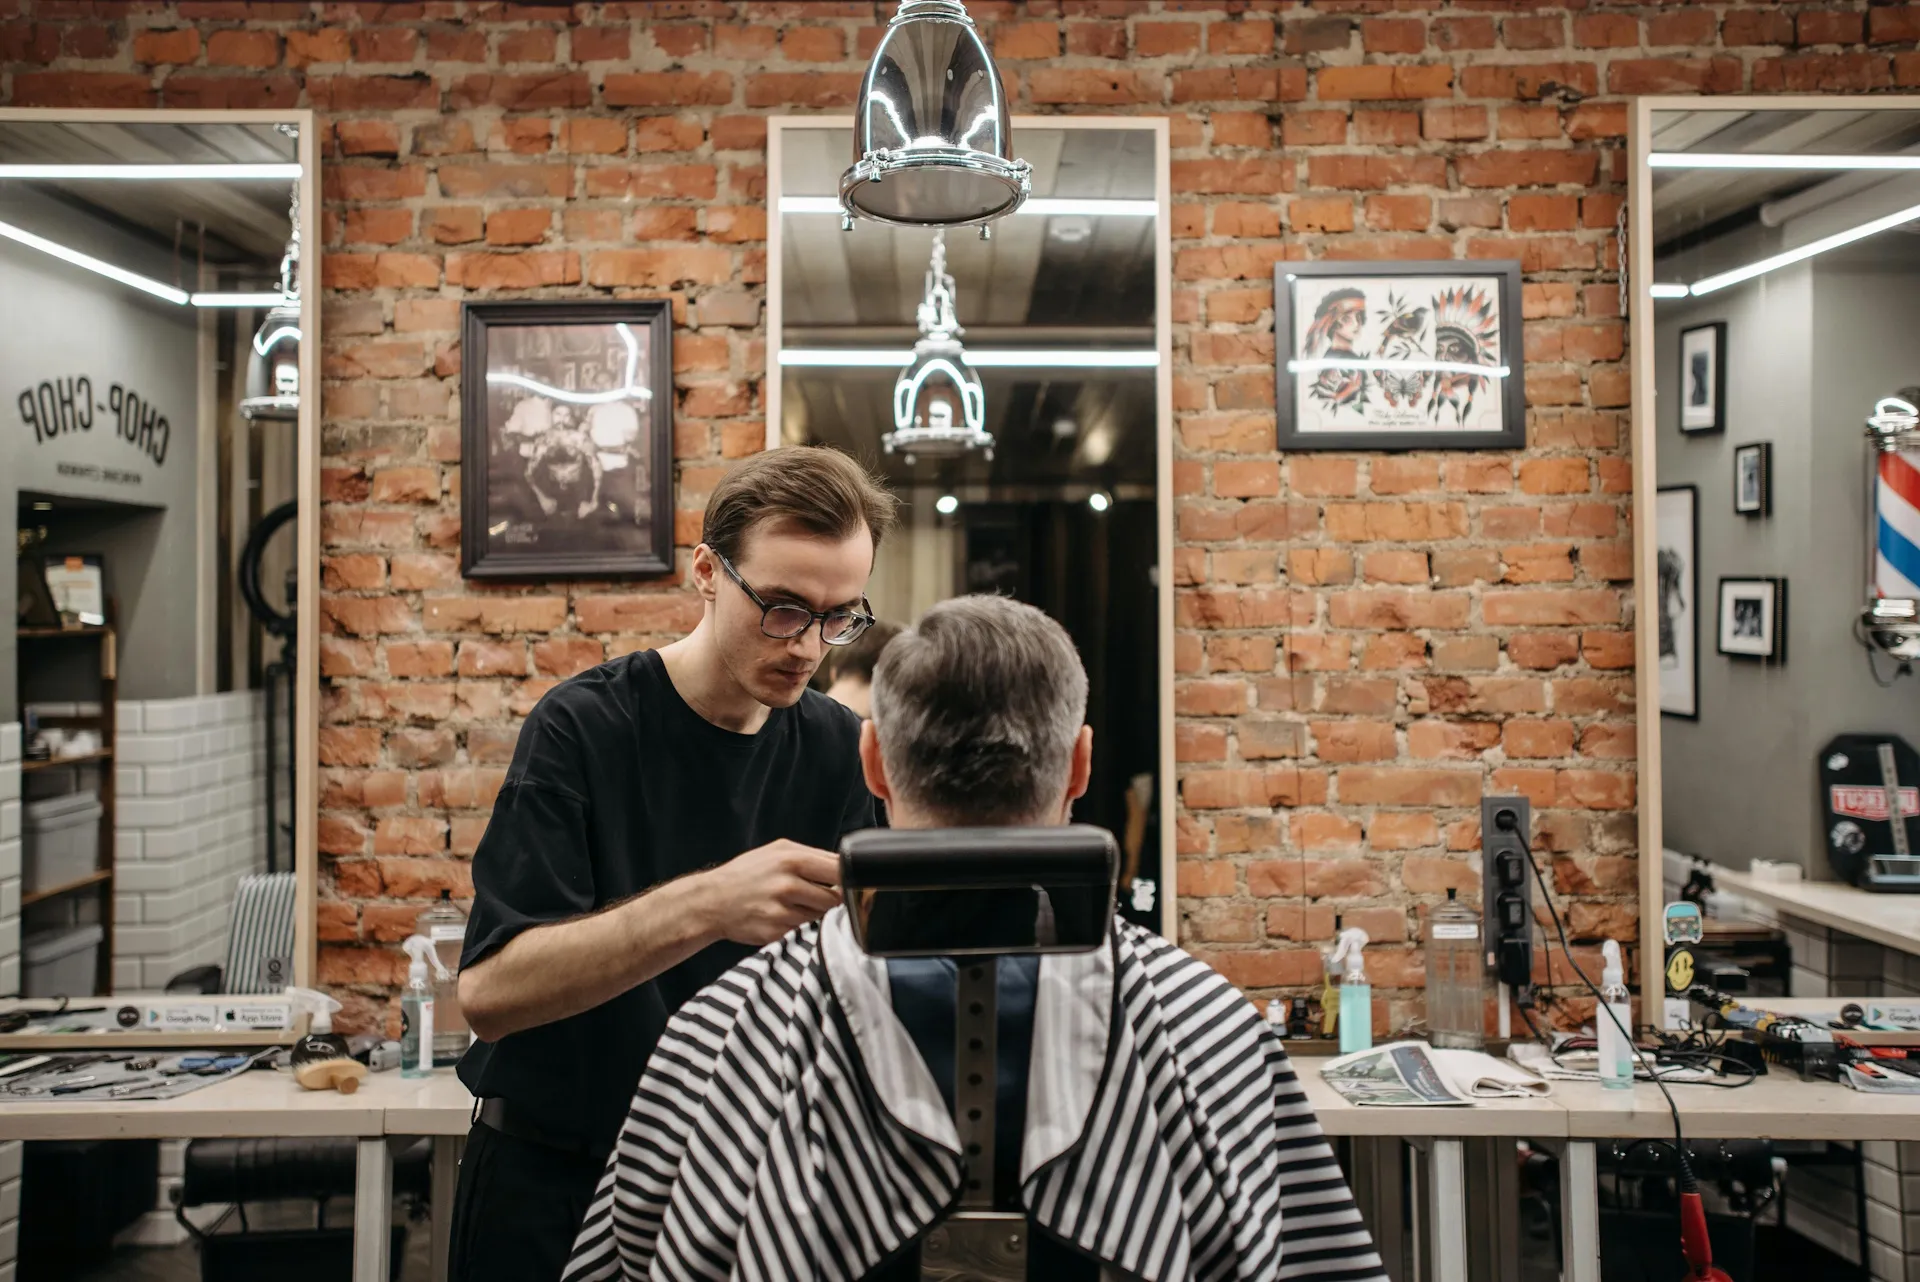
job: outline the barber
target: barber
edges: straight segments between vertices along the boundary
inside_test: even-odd
[[[477,1037],[458,1069],[477,1101],[452,1215],[450,1275],[456,1282],[542,1282],[558,1277],[648,1057],[677,1007],[740,960],[838,904],[838,839],[876,821],[857,753],[861,719],[808,686],[828,647],[852,644],[873,621],[864,596],[877,545],[894,519],[895,501],[851,458],[827,448],[774,449],[742,462],[713,489],[690,575],[703,603],[701,623],[683,640],[609,661],[553,688],[528,717],[473,865],[475,892],[458,981],[462,1009]]]

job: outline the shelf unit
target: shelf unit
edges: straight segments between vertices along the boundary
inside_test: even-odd
[[[35,906],[91,894],[96,898],[102,937],[97,951],[95,994],[106,994],[111,988],[114,939],[114,881],[116,813],[116,779],[114,763],[116,740],[117,638],[112,624],[68,627],[20,627],[16,629],[20,704],[25,707],[36,653],[58,642],[87,642],[98,646],[98,715],[41,717],[40,724],[46,728],[95,729],[100,733],[102,751],[77,757],[22,761],[22,774],[92,765],[98,769],[97,796],[102,809],[95,866],[93,872],[60,885],[21,894],[23,932],[26,925],[24,913]]]

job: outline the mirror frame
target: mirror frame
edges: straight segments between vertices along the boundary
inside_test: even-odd
[[[1170,127],[1167,117],[1121,116],[1023,116],[1010,119],[1016,142],[1020,130],[1126,129],[1155,135],[1155,329],[1159,363],[1156,374],[1156,463],[1158,647],[1160,859],[1161,875],[1160,932],[1168,941],[1178,943],[1177,841],[1179,793],[1175,759],[1173,538],[1172,283],[1170,166]],[[782,386],[781,382],[783,229],[778,207],[782,184],[786,131],[854,128],[851,116],[774,116],[768,118],[768,232],[765,334],[766,362],[761,394],[766,413],[766,449],[780,445]]]
[[[1663,884],[1664,840],[1657,632],[1643,623],[1658,616],[1656,544],[1652,536],[1657,475],[1657,432],[1653,402],[1655,357],[1653,279],[1651,142],[1654,112],[1707,108],[1730,111],[1886,110],[1920,111],[1920,95],[1768,96],[1663,95],[1634,98],[1628,124],[1628,282],[1631,288],[1629,315],[1633,539],[1638,836],[1640,863],[1640,978],[1643,1022],[1655,994],[1664,993],[1664,946],[1658,944],[1665,903]]]
[[[302,395],[296,428],[297,500],[295,563],[297,568],[296,709],[291,734],[296,770],[293,824],[294,867],[296,875],[294,985],[313,987],[317,963],[317,768],[319,693],[320,484],[321,351],[320,260],[324,249],[318,232],[320,220],[319,143],[316,115],[312,109],[105,109],[0,107],[0,122],[81,124],[290,125],[298,128],[299,196],[309,224],[303,230],[299,279],[303,335],[300,357]],[[305,1019],[296,1019],[296,1028],[280,1033],[151,1033],[140,1031],[110,1034],[116,1045],[257,1045],[294,1041]],[[0,1049],[100,1049],[101,1034],[54,1035],[21,1033],[0,1035]]]

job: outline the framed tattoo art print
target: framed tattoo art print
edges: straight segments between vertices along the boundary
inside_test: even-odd
[[[667,300],[587,300],[468,303],[463,307],[462,436],[462,573],[469,578],[660,577],[673,571],[671,313]]]
[[[1725,355],[1727,326],[1725,322],[1712,322],[1682,330],[1680,334],[1681,396],[1679,411],[1681,432],[1689,434],[1721,432],[1725,427],[1726,370]]]
[[[1684,485],[1659,488],[1655,505],[1657,584],[1657,624],[1660,706],[1661,714],[1690,719],[1698,718],[1698,534],[1696,486]]]
[[[1518,261],[1355,262],[1279,263],[1275,269],[1278,438],[1281,450],[1360,449],[1403,450],[1520,448],[1525,445],[1525,404],[1521,350],[1521,275]]]

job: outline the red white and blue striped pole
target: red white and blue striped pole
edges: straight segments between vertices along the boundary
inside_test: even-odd
[[[1876,538],[1873,589],[1878,598],[1920,599],[1920,452],[1889,452],[1878,455],[1875,489]]]

